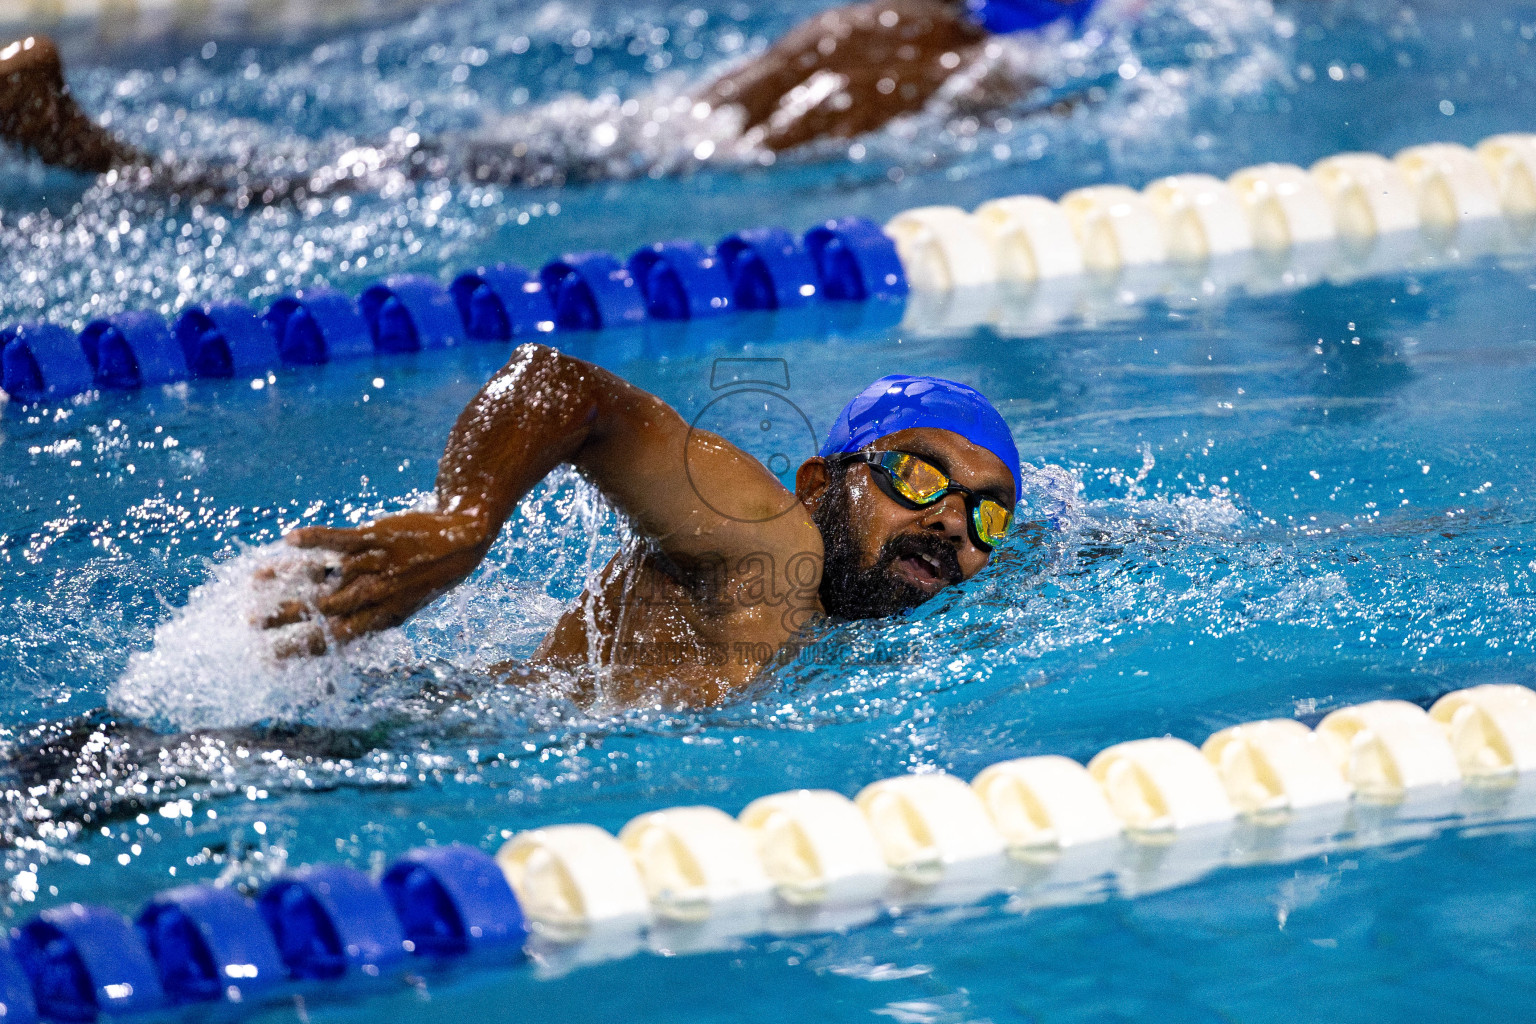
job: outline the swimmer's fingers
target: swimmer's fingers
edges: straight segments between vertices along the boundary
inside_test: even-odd
[[[305,656],[317,657],[327,652],[328,643],[324,632],[317,627],[302,632],[297,636],[285,638],[274,646],[273,653],[278,660],[285,660],[296,657]]]
[[[276,610],[259,620],[259,627],[265,629],[274,629],[293,624],[313,618],[314,610],[312,606],[304,602],[290,600],[280,603]]]
[[[381,549],[375,548],[344,557],[339,571],[338,588],[344,587],[360,577],[367,575],[385,573],[392,568],[395,559],[390,553]]]
[[[330,619],[332,631],[337,638],[343,642],[371,633],[397,626],[406,621],[420,605],[411,595],[401,594],[392,599],[380,602],[351,615]]]
[[[371,527],[351,528],[336,528],[313,526],[294,530],[285,535],[284,540],[291,545],[301,548],[322,548],[346,554],[359,553],[377,546],[377,535]]]
[[[330,568],[322,562],[311,559],[278,562],[274,565],[261,567],[252,573],[252,581],[262,586],[282,582],[287,582],[293,578],[300,577],[315,585],[324,582],[333,574]]]
[[[361,613],[374,604],[394,603],[397,598],[416,603],[412,610],[473,571],[479,559],[474,553],[458,552],[449,556],[390,571],[360,574],[331,593],[319,599],[317,606],[326,616],[335,619]]]

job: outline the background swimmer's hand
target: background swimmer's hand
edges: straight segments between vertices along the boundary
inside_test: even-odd
[[[487,552],[496,533],[485,515],[473,512],[412,512],[385,517],[366,526],[344,529],[312,527],[295,530],[284,539],[298,548],[331,550],[342,555],[339,566],[327,570],[323,581],[329,587],[311,603],[288,600],[262,622],[263,628],[279,628],[312,618],[316,610],[325,618],[330,634],[343,643],[364,634],[396,626],[469,575]],[[291,653],[321,653],[325,648],[324,637],[317,637]]]

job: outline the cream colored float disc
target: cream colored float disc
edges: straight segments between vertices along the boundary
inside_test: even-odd
[[[1099,784],[1082,765],[1066,757],[1050,755],[1011,760],[987,767],[971,784],[992,818],[992,822],[1011,848],[1029,849],[1067,847],[1114,837],[1121,832],[1121,821],[1114,815]]]
[[[1138,192],[1121,185],[1102,185],[1074,190],[1062,197],[1060,204],[1072,225],[1088,269],[1104,272],[1117,271],[1124,267],[1161,263],[1167,258],[1167,245],[1162,225],[1148,200]]]
[[[1242,813],[1262,813],[1296,809],[1349,800],[1352,791],[1342,775],[1329,746],[1304,725],[1291,719],[1277,719],[1236,725],[1212,735],[1202,746],[1202,753],[1216,769],[1235,808]]]
[[[646,890],[630,856],[614,836],[590,824],[567,824],[519,833],[502,846],[496,857],[528,920],[565,929],[624,919],[645,920],[651,915]]]
[[[1526,687],[1513,684],[1485,684],[1444,695],[1431,708],[1430,717],[1444,728],[1463,777],[1470,779],[1499,779],[1536,769],[1536,693]]]
[[[991,244],[968,212],[954,206],[933,206],[907,210],[893,217],[885,227],[885,233],[894,241],[910,287],[917,291],[942,291],[986,285],[996,281],[998,274]]]
[[[1317,726],[1317,734],[1327,742],[1340,769],[1359,797],[1378,802],[1401,800],[1410,787],[1452,784],[1461,779],[1456,758],[1442,728],[1417,706],[1401,700],[1382,700],[1341,709],[1330,714]]]
[[[710,915],[717,905],[744,902],[768,893],[772,883],[758,858],[755,837],[735,819],[715,807],[693,806],[668,809],[640,815],[621,828],[618,838],[633,859],[656,914],[677,920],[700,920]]]
[[[740,813],[738,821],[754,835],[761,863],[782,897],[794,904],[817,903],[832,897],[847,900],[873,897],[885,885],[890,872],[869,822],[856,804],[841,794],[824,790],[800,790],[766,796],[752,802]]]
[[[1205,174],[1182,174],[1161,179],[1146,187],[1144,193],[1162,223],[1170,258],[1186,262],[1204,262],[1211,257],[1245,251],[1253,247],[1253,234],[1247,212],[1231,186],[1216,177]]]
[[[922,881],[935,881],[949,865],[1002,854],[1005,845],[976,793],[960,779],[944,772],[901,776],[872,783],[859,792],[855,801],[869,821],[887,864],[894,870]]]
[[[1326,158],[1313,165],[1310,172],[1331,204],[1337,231],[1341,235],[1363,239],[1419,228],[1420,222],[1417,197],[1398,165],[1375,153],[1345,153]]]
[[[1423,225],[1448,230],[1465,221],[1499,217],[1502,211],[1498,189],[1486,166],[1476,153],[1464,146],[1442,143],[1410,147],[1397,154],[1394,160],[1414,191]]]
[[[1109,805],[1128,830],[1140,832],[1161,832],[1230,820],[1235,813],[1217,772],[1193,745],[1172,737],[1137,740],[1115,745],[1094,756],[1087,768],[1104,789]]]

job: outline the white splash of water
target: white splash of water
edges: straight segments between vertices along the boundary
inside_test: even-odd
[[[297,602],[311,610],[322,590],[324,568],[339,563],[336,554],[297,550],[282,541],[252,549],[211,568],[210,578],[190,593],[186,603],[156,627],[150,650],[133,652],[124,671],[109,690],[108,706],[118,715],[169,729],[223,728],[274,720],[344,728],[363,728],[388,716],[400,697],[414,694],[422,686],[416,670],[437,667],[451,672],[488,675],[493,666],[527,656],[567,606],[546,588],[567,585],[566,576],[590,577],[615,549],[615,514],[594,487],[569,469],[560,469],[530,495],[476,574],[400,627],[367,636],[313,657],[302,652],[316,627],[314,620],[267,630],[260,624],[285,602]],[[513,560],[531,557],[546,569],[535,581],[512,569]],[[568,533],[580,539],[582,553],[573,559],[561,544]]]
[[[109,705],[115,712],[138,720],[188,729],[220,727],[278,718],[301,719],[322,705],[340,706],[359,693],[359,682],[350,670],[349,657],[280,657],[283,647],[299,642],[304,624],[268,630],[258,624],[284,600],[312,605],[319,588],[305,577],[304,568],[324,568],[329,559],[302,554],[281,543],[251,550],[214,568],[211,580],[192,591],[187,604],[156,628],[152,650],[131,654],[127,668],[109,691]],[[265,583],[258,577],[268,571],[278,575]]]

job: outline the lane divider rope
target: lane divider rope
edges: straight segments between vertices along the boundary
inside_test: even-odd
[[[77,334],[55,324],[27,323],[0,329],[0,389],[21,400],[58,399],[94,388],[133,389],[196,377],[237,378],[278,369],[386,353],[451,348],[471,342],[506,342],[664,321],[703,320],[735,311],[789,309],[820,301],[902,300],[911,290],[907,327],[956,331],[990,321],[1006,329],[1047,324],[1052,312],[990,309],[960,313],[930,301],[951,291],[1006,284],[1032,286],[1066,277],[1119,275],[1157,266],[1191,267],[1249,252],[1275,256],[1323,243],[1344,241],[1355,259],[1375,241],[1422,229],[1440,238],[1503,218],[1529,225],[1536,216],[1536,134],[1502,134],[1469,147],[1439,143],[1409,147],[1391,159],[1371,153],[1339,154],[1312,165],[1266,164],[1237,171],[1224,180],[1202,173],[1161,178],[1140,191],[1116,184],[1076,189],[1055,202],[1036,195],[995,199],[970,212],[948,205],[904,210],[882,228],[860,217],[828,221],[797,237],[782,228],[749,228],[708,247],[688,239],[643,246],[624,261],[607,252],[572,253],[547,263],[536,275],[508,263],[465,271],[446,288],[428,276],[399,275],[368,285],[357,298],[319,287],[277,298],[261,316],[241,302],[189,307],[170,324],[153,312],[130,312],[91,321]],[[1281,288],[1312,283],[1309,274],[1279,273]]]
[[[1514,219],[1536,218],[1536,134],[1503,134],[1484,140],[1475,149],[1447,143],[1408,147],[1391,159],[1372,153],[1347,153],[1321,159],[1308,170],[1289,164],[1267,164],[1241,169],[1224,181],[1209,174],[1184,174],[1158,179],[1139,192],[1123,185],[1099,185],[1070,191],[1054,205],[1041,197],[1016,197],[991,201],[969,214],[955,206],[935,206],[906,210],[889,221],[886,230],[895,239],[912,291],[935,292],[1000,282],[1027,283],[1086,270],[1104,273],[1169,262],[1195,263],[1252,249],[1278,254],[1295,246],[1339,240],[1365,243],[1387,235],[1419,229],[1445,233],[1472,222],[1505,216]]]
[[[1309,169],[1275,162],[1237,170],[1225,180],[1204,173],[1165,176],[1138,192],[1120,185],[1094,186],[1071,191],[1055,203],[1039,196],[1019,196],[987,202],[968,215],[958,207],[936,206],[904,211],[886,224],[907,270],[910,290],[902,327],[920,335],[954,335],[987,326],[1009,337],[1042,335],[1076,318],[1089,322],[1125,318],[1149,298],[1190,306],[1237,287],[1257,295],[1299,290],[1325,279],[1342,284],[1365,277],[1438,267],[1484,255],[1525,253],[1536,236],[1536,134],[1505,134],[1487,138],[1476,147],[1439,143],[1409,147],[1390,159],[1374,153],[1345,153],[1320,160]]]
[[[367,286],[356,299],[328,287],[306,289],[275,299],[263,314],[239,302],[187,308],[170,324],[155,312],[133,311],[93,320],[78,334],[56,324],[32,322],[0,329],[0,389],[21,401],[59,399],[94,388],[128,390],[200,377],[241,379],[287,366],[312,365],[379,354],[452,348],[472,342],[519,342],[567,331],[589,331],[638,326],[649,320],[674,321],[710,318],[734,311],[801,308],[817,301],[895,300],[906,294],[906,277],[892,241],[872,221],[846,217],[815,226],[799,238],[780,228],[756,228],[733,234],[709,249],[687,239],[644,246],[624,262],[607,252],[572,253],[547,263],[536,275],[507,263],[460,273],[447,288],[425,275],[397,275]]]
[[[1536,807],[1518,799],[1520,775],[1536,772],[1536,692],[1515,684],[1483,684],[1444,695],[1429,710],[1395,699],[1336,709],[1313,729],[1288,718],[1241,724],[1218,731],[1198,747],[1171,736],[1116,743],[1084,764],[1051,754],[992,764],[969,783],[939,771],[873,781],[852,798],[828,790],[798,790],[756,798],[736,818],[714,806],[684,806],[642,813],[614,834],[590,824],[561,824],[512,833],[495,857],[461,844],[410,850],[376,878],[345,865],[311,865],[275,877],[251,900],[230,889],[190,884],[153,896],[132,923],[112,909],[75,904],[47,909],[15,930],[0,954],[0,1007],[6,1023],[63,1022],[198,1003],[269,1001],[319,983],[402,975],[411,963],[479,953],[505,964],[530,956],[573,963],[624,956],[646,943],[671,952],[715,948],[747,935],[840,929],[874,920],[894,907],[962,902],[1120,873],[1127,895],[1189,882],[1220,864],[1295,859],[1353,842],[1352,848],[1393,839],[1382,823],[1531,818]]]

